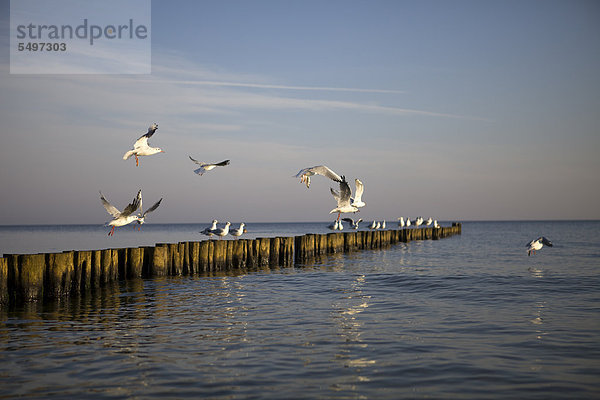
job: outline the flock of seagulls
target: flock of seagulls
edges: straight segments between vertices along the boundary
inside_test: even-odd
[[[235,237],[239,237],[246,232],[245,225],[242,221],[238,229],[230,229],[231,223],[227,221],[224,226],[219,228],[217,225],[218,221],[216,219],[212,221],[212,225],[199,232],[205,235],[210,237],[217,236],[221,239],[229,234]]]
[[[295,176],[310,189],[311,177],[321,175],[339,184],[339,190],[329,188],[337,206],[331,210],[329,214],[338,213],[337,218],[328,228],[332,230],[344,230],[343,222],[347,222],[351,228],[357,230],[362,219],[355,220],[348,217],[340,219],[342,214],[359,212],[366,204],[362,199],[364,192],[364,185],[359,179],[355,179],[354,197],[344,175],[340,175],[324,165],[302,168]],[[115,228],[127,225],[135,221],[138,225],[138,231],[145,222],[146,216],[157,209],[161,205],[162,197],[144,212],[142,205],[142,190],[140,189],[132,201],[121,211],[110,203],[100,191],[100,200],[107,212],[113,217],[106,225],[112,227],[108,234],[113,237]],[[148,156],[165,152],[161,148],[149,146],[148,141],[158,129],[158,124],[153,123],[145,134],[139,137],[134,143],[133,148],[123,155],[123,160],[127,160],[133,155],[137,166],[139,166],[139,156]],[[208,236],[217,236],[221,239],[229,234],[237,238],[246,232],[245,223],[241,223],[238,229],[230,229],[231,223],[227,221],[223,227],[218,227],[218,220],[213,220],[211,226],[199,232]],[[422,225],[440,228],[438,221],[430,217],[426,220],[419,216],[411,221],[410,217],[398,217],[398,227],[418,227]],[[216,163],[205,163],[188,156],[192,162],[200,167],[192,171],[201,176],[217,167],[223,167],[230,164],[230,160],[226,160]],[[535,254],[544,246],[553,247],[553,242],[542,236],[526,244],[528,256]],[[370,229],[386,229],[386,220],[380,222],[375,220],[367,227]]]

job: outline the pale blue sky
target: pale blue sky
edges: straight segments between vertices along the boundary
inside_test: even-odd
[[[109,218],[99,202],[98,189],[120,208],[142,187],[146,204],[165,197],[150,222],[261,221],[327,221],[335,204],[329,192],[330,180],[316,178],[308,190],[291,176],[303,167],[324,164],[351,179],[360,178],[366,186],[361,218],[394,220],[400,216],[430,216],[443,220],[500,219],[600,219],[597,203],[600,196],[600,79],[600,3],[592,1],[152,1],[152,75],[30,76],[8,74],[9,1],[1,0],[0,127],[0,224],[37,223],[103,223]],[[160,125],[150,144],[164,148],[164,154],[141,158],[141,168],[120,158],[153,121]],[[197,177],[187,155],[210,162],[231,158],[231,165]]]

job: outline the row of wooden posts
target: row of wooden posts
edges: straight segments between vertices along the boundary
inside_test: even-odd
[[[229,240],[211,240],[166,244],[144,247],[37,254],[10,254],[0,258],[0,304],[18,303],[58,298],[82,293],[114,281],[137,278],[164,276],[194,275],[212,272],[286,266],[308,263],[315,257],[333,253],[349,252],[366,249],[377,249],[399,242],[408,242],[412,240],[438,239],[461,233],[461,223],[454,223],[449,227],[359,231],[322,234],[308,234],[300,236]]]

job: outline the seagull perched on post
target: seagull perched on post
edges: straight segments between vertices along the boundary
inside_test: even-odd
[[[225,226],[222,228],[216,228],[212,233],[220,237],[218,238],[221,239],[229,233],[229,227],[231,224],[230,222],[226,222]]]
[[[526,245],[528,254],[529,257],[532,252],[533,252],[534,256],[536,251],[538,251],[545,245],[549,247],[553,247],[553,245],[551,241],[546,238],[542,236],[537,239],[531,241]]]
[[[308,189],[310,185],[310,177],[316,175],[321,175],[327,177],[332,180],[337,182],[341,182],[342,178],[336,173],[326,166],[322,165],[311,167],[302,169],[293,177],[300,178],[302,183],[305,183]]]
[[[110,233],[109,231],[108,236],[114,235],[115,227],[122,226],[126,225],[140,218],[133,213],[139,208],[141,201],[141,188],[133,200],[122,212],[108,202],[100,191],[100,198],[103,205],[107,212],[113,216],[113,220],[110,221],[107,225],[112,227]]]
[[[237,237],[241,236],[245,231],[246,233],[246,229],[244,228],[245,224],[246,223],[242,222],[239,227],[238,229],[231,229],[229,233],[233,236]]]
[[[134,144],[134,148],[123,155],[123,160],[126,160],[133,155],[135,156],[136,166],[139,166],[139,161],[138,156],[146,156],[156,154],[160,152],[164,152],[163,150],[157,147],[150,147],[148,144],[148,140],[155,132],[158,128],[158,124],[154,123],[148,128],[147,133],[138,138]]]
[[[398,225],[399,227],[403,227],[405,226],[405,222],[403,217],[399,217],[398,220]]]
[[[339,221],[341,213],[358,212],[359,208],[351,204],[351,191],[347,182],[344,176],[341,176],[341,180],[339,184],[339,192],[335,191],[334,189],[330,188],[330,190],[337,202],[337,207],[331,210],[329,214],[337,212],[338,214],[337,220]]]
[[[143,210],[142,203],[142,198],[140,195],[140,206],[139,204],[140,213],[138,214],[138,218],[136,221],[138,225],[138,231],[142,230],[141,229],[141,225],[145,223],[145,219],[146,215],[152,212],[158,208],[162,200],[162,198],[157,201],[154,205],[144,212]]]
[[[204,229],[205,230],[203,230],[199,232],[210,237],[211,236],[213,236],[215,229],[216,231],[218,221],[215,218],[212,222],[212,226]]]
[[[193,171],[195,172],[195,173],[201,176],[206,172],[211,170],[218,166],[226,166],[230,164],[230,160],[226,160],[218,163],[208,163],[200,162],[189,156],[190,160],[191,160],[196,164],[200,166],[201,167]]]

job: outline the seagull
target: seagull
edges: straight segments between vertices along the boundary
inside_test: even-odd
[[[162,198],[157,201],[154,205],[144,212],[143,213],[142,203],[142,199],[140,195],[140,206],[139,204],[140,213],[138,214],[138,218],[136,221],[138,224],[138,232],[141,228],[141,225],[145,223],[145,218],[147,214],[152,212],[158,208],[162,200]]]
[[[136,166],[139,166],[138,156],[146,156],[156,154],[160,152],[164,152],[163,150],[157,147],[150,147],[148,144],[148,140],[155,132],[158,128],[158,124],[154,123],[148,128],[147,133],[138,138],[134,145],[133,149],[125,153],[122,160],[126,160],[133,155],[135,156]]]
[[[140,205],[141,201],[141,188],[133,200],[122,212],[108,202],[100,191],[100,198],[103,205],[107,212],[113,216],[113,220],[112,220],[106,225],[112,226],[111,230],[108,234],[108,236],[113,236],[115,227],[122,226],[126,225],[140,218],[136,215],[133,215]]]
[[[338,230],[339,225],[339,221],[337,220],[335,220],[334,223],[328,226],[328,229],[333,230]]]
[[[529,257],[532,252],[535,256],[535,252],[540,250],[543,246],[544,245],[551,247],[553,247],[553,245],[551,241],[546,238],[542,236],[537,239],[531,241],[526,245],[528,254]]]
[[[403,217],[399,217],[401,218],[398,218],[398,225],[399,227],[403,227],[405,226],[405,222]]]
[[[244,229],[245,223],[242,222],[240,225],[241,226],[237,229],[231,229],[229,233],[234,236],[237,237],[241,236],[246,230]]]
[[[230,164],[230,160],[226,160],[218,163],[208,163],[200,162],[189,156],[190,160],[191,160],[198,165],[201,167],[193,171],[195,172],[195,173],[201,176],[206,172],[211,170],[218,166],[226,166]]]
[[[230,222],[226,222],[225,226],[222,228],[216,228],[212,233],[220,237],[219,239],[223,238],[225,236],[229,233],[229,227],[231,224]]]
[[[410,227],[411,226],[411,222],[409,217],[407,217],[406,220],[406,227]]]
[[[375,228],[376,230],[381,228],[381,223],[379,222],[377,222]]]
[[[363,202],[361,198],[363,193],[364,193],[364,186],[362,182],[358,179],[355,179],[355,196],[350,198],[351,204],[353,206],[357,208],[363,207],[367,204]],[[336,195],[338,194],[337,190],[336,192],[335,190]]]
[[[359,228],[359,223],[363,221],[362,219],[357,219],[359,220],[355,221],[351,218],[349,218],[345,217],[347,218],[342,218],[342,221],[345,221],[351,224],[351,227],[356,230],[357,229]]]
[[[216,231],[218,221],[215,218],[212,222],[212,226],[201,231],[199,232],[210,237],[211,236],[213,236],[215,229]]]
[[[373,221],[371,225],[370,224],[369,229],[376,229],[376,221]]]
[[[300,178],[300,181],[306,184],[306,187],[309,188],[310,184],[310,177],[316,175],[321,175],[327,177],[332,180],[337,182],[341,182],[343,178],[326,166],[322,165],[311,167],[302,169],[293,177]]]
[[[386,227],[386,222],[384,219],[381,225],[381,229],[385,229]]]
[[[430,226],[431,225],[433,221],[431,217],[429,217],[425,222],[426,226]]]
[[[440,228],[442,227],[438,224],[437,220],[434,220],[433,223],[433,227],[436,228]]]
[[[340,188],[339,192],[335,191],[334,189],[330,188],[330,190],[337,202],[337,207],[331,210],[329,214],[337,212],[338,216],[337,220],[339,221],[341,213],[346,213],[359,211],[357,207],[351,204],[351,191],[347,182],[343,175],[339,184]]]
[[[416,227],[419,227],[423,222],[423,218],[420,216],[416,218],[414,223]]]

